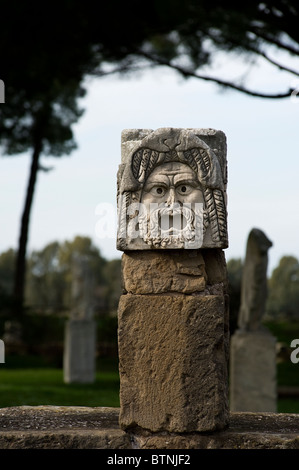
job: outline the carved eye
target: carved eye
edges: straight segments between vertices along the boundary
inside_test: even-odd
[[[151,189],[151,193],[155,196],[162,196],[164,195],[166,191],[164,187],[162,186],[155,186]]]
[[[177,187],[177,189],[178,193],[182,195],[186,195],[190,194],[191,190],[192,192],[193,187],[186,184],[183,184]]]

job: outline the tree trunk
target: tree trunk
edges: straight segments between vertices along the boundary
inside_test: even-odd
[[[14,286],[14,299],[15,303],[14,314],[19,317],[22,314],[24,303],[25,280],[26,274],[26,256],[30,217],[31,211],[35,187],[39,165],[39,158],[41,153],[42,147],[41,139],[38,139],[35,144],[32,156],[31,167],[25,202],[21,222],[18,251],[17,255]]]

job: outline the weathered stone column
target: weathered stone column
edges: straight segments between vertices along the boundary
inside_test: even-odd
[[[275,412],[277,408],[276,371],[276,340],[270,332],[262,324],[267,297],[267,280],[268,250],[273,244],[261,230],[254,228],[249,234],[247,242],[245,261],[243,271],[241,291],[241,303],[238,321],[238,328],[231,338],[230,353],[230,407],[231,411],[266,412]]]
[[[125,130],[122,135],[122,158],[118,178],[118,206],[119,212],[118,249],[123,250],[122,266],[124,294],[120,297],[118,330],[120,385],[120,426],[127,430],[136,426],[153,431],[185,432],[222,430],[229,423],[227,366],[229,349],[227,278],[225,258],[222,249],[227,246],[226,209],[226,139],[222,132],[209,129],[178,129],[165,128],[156,130]]]
[[[73,257],[72,270],[72,293],[70,318],[66,323],[65,330],[63,364],[64,374],[64,382],[69,383],[93,383],[95,379],[96,363],[96,323],[94,319],[94,281],[90,267],[90,259],[86,256],[82,256],[78,255]]]
[[[65,327],[65,338],[63,363],[64,367],[64,383],[93,383],[95,379],[95,363],[96,341],[96,323],[92,320],[76,320],[68,320]]]

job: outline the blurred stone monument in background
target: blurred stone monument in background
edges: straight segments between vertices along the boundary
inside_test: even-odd
[[[162,128],[157,130],[139,129],[124,130],[122,134],[122,159],[118,175],[118,227],[117,248],[123,251],[122,260],[123,294],[120,298],[118,314],[118,333],[120,388],[120,426],[127,431],[135,427],[152,431],[185,432],[218,430],[227,426],[229,417],[228,394],[228,361],[229,349],[227,275],[223,249],[228,246],[226,200],[227,169],[226,154],[226,138],[223,132],[211,129],[184,129]]]
[[[72,287],[70,319],[66,322],[64,346],[63,369],[64,367],[64,381],[67,383],[93,383],[95,379],[95,374],[96,366],[95,362],[96,358],[96,324],[94,320],[94,281],[90,265],[90,260],[88,256],[75,254],[73,257],[72,264]]]
[[[238,328],[231,338],[230,345],[230,410],[235,411],[248,411],[253,412],[264,411],[275,412],[277,399],[276,384],[276,340],[268,330],[262,324],[267,298],[267,280],[268,250],[273,244],[261,230],[254,228],[249,234],[247,242],[246,254],[242,277],[241,292],[241,303],[238,320]]]

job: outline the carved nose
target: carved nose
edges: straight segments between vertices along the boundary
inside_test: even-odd
[[[174,188],[170,188],[169,193],[167,200],[167,205],[169,206],[173,204],[174,204],[175,200],[176,197]]]

